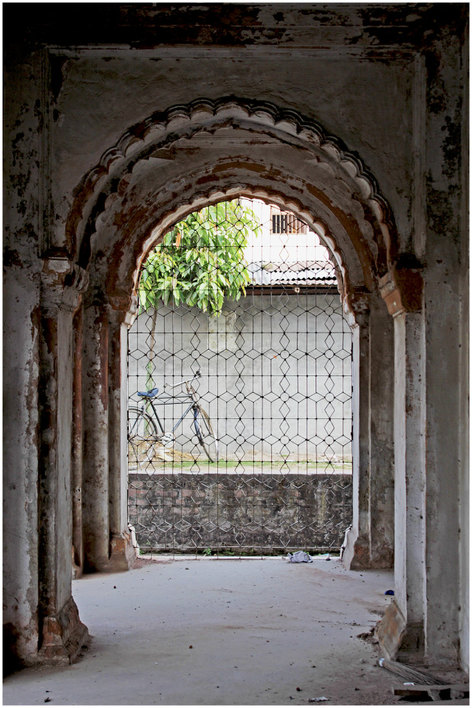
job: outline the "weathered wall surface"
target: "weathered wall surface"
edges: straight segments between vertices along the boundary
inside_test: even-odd
[[[290,51],[288,42],[277,51],[283,53],[283,62],[272,52],[233,50],[221,48],[185,47],[157,50],[151,58],[114,49],[99,57],[84,56],[81,52],[70,58],[60,57],[54,61],[61,63],[62,86],[55,103],[59,118],[52,126],[51,138],[56,156],[71,155],[69,164],[59,158],[58,184],[64,185],[54,200],[64,219],[72,204],[60,201],[63,187],[69,195],[89,168],[98,161],[105,145],[114,145],[125,128],[170,105],[185,104],[202,97],[215,100],[225,96],[241,96],[256,100],[268,101],[291,108],[319,121],[331,135],[341,135],[351,149],[360,152],[374,174],[382,174],[381,187],[399,215],[401,233],[409,233],[411,226],[408,216],[411,195],[408,189],[399,189],[400,184],[409,185],[408,163],[412,148],[412,117],[407,101],[412,91],[413,65],[399,57],[389,56],[386,62],[368,63],[355,48],[339,48],[336,58],[327,63],[310,50]],[[392,134],[396,136],[395,155],[384,149]],[[79,148],[85,140],[87,144],[87,155]],[[307,61],[313,69],[307,72]],[[77,105],[78,92],[82,98]],[[74,122],[68,119],[74,113]]]
[[[7,93],[16,98],[4,107],[4,133],[6,141],[5,162],[8,177],[4,182],[4,228],[3,285],[6,296],[3,302],[3,322],[5,335],[3,341],[3,505],[4,645],[7,667],[9,654],[14,667],[18,656],[35,656],[38,626],[38,527],[37,506],[39,427],[38,391],[39,387],[39,317],[40,267],[37,250],[39,225],[37,188],[39,173],[38,117],[34,112],[35,84],[40,75],[31,68],[12,67],[7,61],[4,86]]]
[[[192,551],[220,548],[277,552],[305,549],[312,551],[339,550],[343,540],[345,531],[351,522],[352,488],[350,475],[335,474],[331,475],[246,475],[179,474],[175,475],[153,474],[130,474],[129,505],[129,521],[135,528],[137,541],[142,551],[173,549]]]

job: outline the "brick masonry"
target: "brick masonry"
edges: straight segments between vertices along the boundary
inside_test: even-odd
[[[319,551],[340,548],[346,529],[352,521],[352,477],[344,474],[303,475],[299,474],[284,475],[184,474],[129,474],[129,519],[135,530],[141,550],[156,551],[170,550],[239,549],[272,551],[302,548]]]

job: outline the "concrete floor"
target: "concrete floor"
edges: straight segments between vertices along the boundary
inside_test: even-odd
[[[392,587],[392,573],[385,571],[349,572],[336,560],[317,559],[311,564],[291,564],[279,558],[239,560],[237,559],[168,559],[144,564],[131,572],[111,575],[99,574],[74,581],[73,592],[82,617],[94,639],[79,662],[66,668],[28,669],[6,678],[3,697],[4,705],[36,705],[50,702],[54,705],[199,705],[309,704],[310,699],[325,696],[328,704],[392,704],[391,686],[399,680],[377,665],[377,647],[357,636],[372,629],[392,598],[383,594]]]

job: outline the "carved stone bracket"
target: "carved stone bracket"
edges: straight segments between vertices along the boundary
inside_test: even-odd
[[[63,309],[72,312],[76,310],[79,303],[81,294],[87,289],[89,281],[89,277],[87,272],[79,266],[64,258],[50,258],[43,261],[43,269],[41,275],[41,299],[43,310],[52,310]]]
[[[353,327],[363,322],[368,315],[370,310],[370,294],[364,290],[354,289],[345,293],[343,299],[343,308],[350,326]]]
[[[423,293],[423,278],[419,268],[400,268],[394,265],[389,272],[379,280],[380,292],[387,306],[389,312],[393,317],[404,312],[417,312],[422,309]]]
[[[133,323],[138,311],[138,300],[137,295],[132,294],[128,295],[118,295],[109,297],[109,301],[113,315],[121,324],[125,324],[129,326]]]

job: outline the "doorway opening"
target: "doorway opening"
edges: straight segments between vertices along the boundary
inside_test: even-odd
[[[352,338],[339,298],[335,267],[316,233],[294,214],[257,199],[243,198],[206,207],[193,213],[168,232],[143,265],[140,278],[138,313],[128,335],[128,513],[141,553],[190,553],[210,555],[269,555],[304,549],[311,553],[338,552],[352,517],[352,433],[351,392]]]

